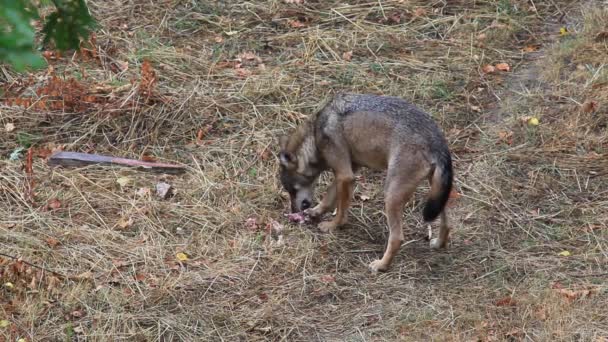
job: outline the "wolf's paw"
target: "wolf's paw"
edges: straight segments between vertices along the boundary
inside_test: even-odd
[[[375,260],[369,264],[369,267],[371,271],[375,273],[381,271],[385,271],[388,269],[388,265],[385,263],[380,259],[376,260]]]
[[[318,205],[313,208],[305,210],[305,214],[306,214],[313,219],[317,219],[321,217],[325,212],[320,206],[321,205]]]
[[[321,231],[326,233],[335,231],[335,230],[337,226],[333,221],[322,221],[318,226]]]
[[[447,243],[438,239],[439,238],[432,238],[430,242],[430,248],[433,250],[437,250],[446,248]]]

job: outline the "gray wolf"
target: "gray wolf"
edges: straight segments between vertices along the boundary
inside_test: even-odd
[[[304,211],[315,219],[329,211],[338,210],[331,221],[324,221],[319,224],[320,231],[331,232],[347,222],[347,213],[353,192],[356,171],[362,166],[377,170],[386,170],[384,191],[385,197],[385,211],[388,219],[389,237],[385,253],[381,259],[373,261],[369,266],[373,272],[387,270],[399,249],[404,238],[402,230],[402,211],[405,204],[422,181],[429,180],[431,188],[423,212],[423,219],[428,222],[440,217],[440,230],[437,238],[431,240],[430,244],[433,249],[446,248],[448,240],[449,230],[445,209],[452,186],[453,178],[452,159],[445,139],[440,129],[430,116],[409,102],[397,97],[362,94],[337,94],[309,119],[288,135],[280,138],[280,181],[290,197],[292,213]],[[315,184],[322,171],[332,170],[335,177],[320,203],[311,209]]]

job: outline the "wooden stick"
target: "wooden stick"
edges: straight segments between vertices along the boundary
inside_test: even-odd
[[[125,166],[138,168],[147,171],[172,174],[180,174],[185,172],[185,168],[182,166],[171,164],[153,162],[149,162],[138,160],[93,154],[74,152],[69,152],[59,151],[50,156],[47,163],[51,166],[77,167],[82,166],[99,164]]]

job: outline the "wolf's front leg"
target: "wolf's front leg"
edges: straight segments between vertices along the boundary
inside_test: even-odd
[[[335,202],[337,202],[337,212],[333,220],[321,222],[319,225],[320,230],[324,232],[332,232],[339,226],[347,222],[347,213],[350,203],[354,186],[354,176],[351,172],[343,174],[337,174],[334,182],[335,186]]]
[[[321,202],[313,208],[308,210],[307,213],[313,218],[318,218],[327,212],[333,210],[336,206],[336,179],[329,185],[323,198]]]

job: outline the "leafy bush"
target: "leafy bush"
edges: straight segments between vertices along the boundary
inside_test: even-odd
[[[37,6],[41,7],[42,5],[29,0],[0,0],[0,62],[6,62],[19,71],[23,71],[28,67],[40,68],[47,64],[36,48],[36,33],[32,23],[40,18]],[[80,43],[81,39],[87,39],[89,33],[93,28],[95,23],[86,5],[85,0],[51,0],[56,10],[45,17],[42,32],[44,39],[44,44],[53,43],[56,49],[63,51],[78,48]]]

